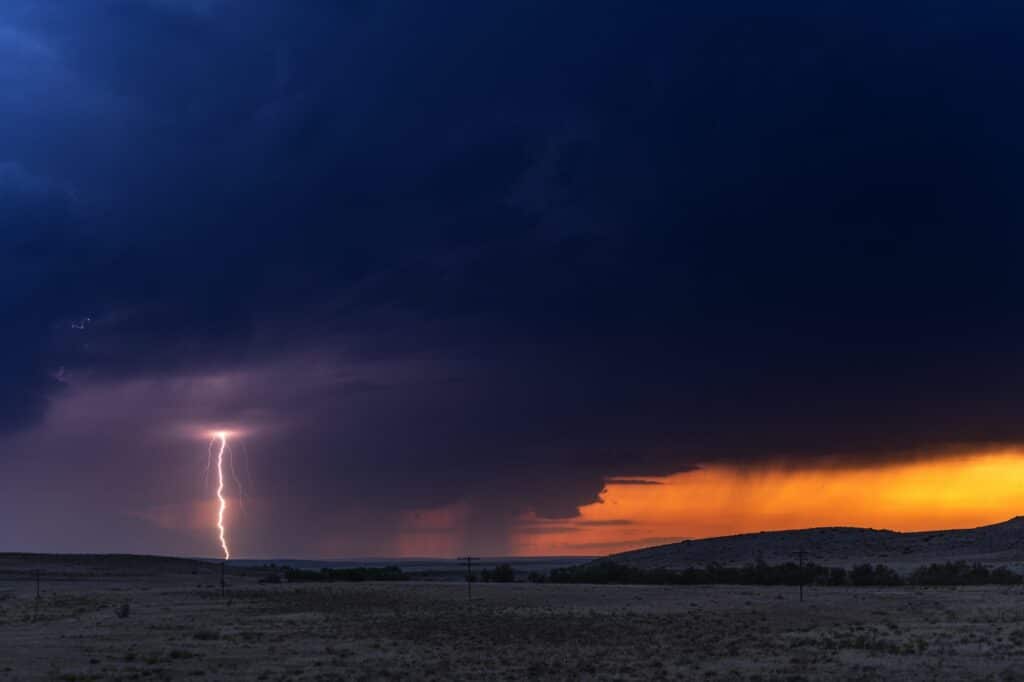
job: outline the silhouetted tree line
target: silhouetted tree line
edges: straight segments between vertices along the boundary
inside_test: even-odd
[[[331,569],[333,568],[323,568],[318,571],[289,568],[285,570],[285,577],[288,582],[333,582],[342,581],[349,582],[372,581],[398,581],[405,580],[409,577],[397,566],[388,566],[384,567],[364,567]]]
[[[922,585],[926,586],[999,584],[1011,585],[1024,583],[1024,576],[1004,567],[990,569],[982,564],[959,561],[920,567],[906,577],[884,564],[863,564],[852,568],[828,567],[810,563],[801,566],[793,561],[772,566],[761,561],[740,567],[711,564],[704,567],[693,567],[681,570],[659,569],[644,569],[609,561],[553,569],[547,574],[531,572],[528,577],[531,582],[617,584],[693,585],[700,584],[779,585],[870,586]]]
[[[962,561],[957,563],[934,564],[916,569],[909,577],[910,584],[939,586],[946,585],[976,585],[987,584],[1016,585],[1022,583],[1022,575],[1004,567],[990,569],[983,565],[977,563],[971,564]]]
[[[772,565],[760,561],[744,566],[724,566],[716,564],[679,570],[661,569],[645,569],[609,561],[591,563],[554,569],[547,573],[532,571],[526,578],[531,582],[613,584],[688,585],[713,584],[762,585],[879,586],[915,585],[919,586],[1002,585],[1018,585],[1024,583],[1024,576],[1006,567],[990,568],[979,563],[956,562],[936,563],[918,568],[905,577],[885,564],[862,564],[849,569],[807,563],[802,566],[794,562]],[[318,570],[284,569],[284,578],[290,582],[320,582],[399,581],[413,578],[396,566],[381,567],[325,568]],[[482,571],[472,577],[483,582],[514,582],[516,577],[512,566],[506,563]]]
[[[496,566],[493,570],[484,569],[480,571],[480,580],[483,582],[515,582],[515,574],[513,569],[510,564],[505,563]]]

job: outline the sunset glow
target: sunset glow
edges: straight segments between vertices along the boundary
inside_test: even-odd
[[[519,554],[601,554],[687,539],[751,532],[823,526],[859,526],[906,531],[977,526],[1009,519],[1024,510],[1024,452],[1010,450],[983,454],[859,468],[835,467],[789,469],[773,466],[735,468],[727,465],[709,465],[694,471],[628,482],[609,482],[601,496],[602,501],[582,507],[578,518],[561,521],[526,518],[515,542]]]

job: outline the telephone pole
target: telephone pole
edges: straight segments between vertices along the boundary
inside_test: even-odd
[[[457,558],[458,561],[465,561],[466,565],[467,600],[471,600],[472,573],[471,570],[473,561],[480,561],[479,557],[466,556]]]
[[[34,606],[33,621],[37,621],[38,617],[39,607],[41,599],[40,584],[40,569],[36,568],[35,570],[36,596],[34,602]]]
[[[804,564],[804,559],[806,555],[806,551],[801,548],[797,553],[799,564],[799,601],[803,603],[804,597],[803,593],[804,583],[804,574],[803,570]]]

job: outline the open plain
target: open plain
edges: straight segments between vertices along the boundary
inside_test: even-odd
[[[258,571],[229,573],[226,594],[222,597],[216,565],[176,560],[131,561],[124,559],[82,570],[51,565],[42,577],[38,601],[33,571],[17,571],[17,560],[0,563],[0,628],[0,680],[112,680],[227,679],[231,680],[524,679],[845,680],[1024,679],[1024,594],[1019,587],[928,588],[808,588],[801,604],[794,588],[723,586],[598,586],[517,583],[474,585],[472,602],[466,600],[466,585],[454,582],[417,582],[305,584],[260,584]]]

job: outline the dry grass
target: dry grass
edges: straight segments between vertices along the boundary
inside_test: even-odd
[[[236,578],[225,599],[192,576],[163,576],[70,580],[48,586],[37,606],[29,582],[4,582],[0,591],[0,680],[216,679],[260,680],[409,679],[691,679],[695,680],[940,679],[1017,679],[1024,668],[1024,595],[1019,588],[887,589],[820,588],[808,590],[803,604],[786,588],[613,586],[505,584],[478,585],[473,603],[466,603],[463,585],[444,583],[381,583],[313,585],[259,585],[254,578]],[[129,616],[117,617],[119,605],[131,604]]]

